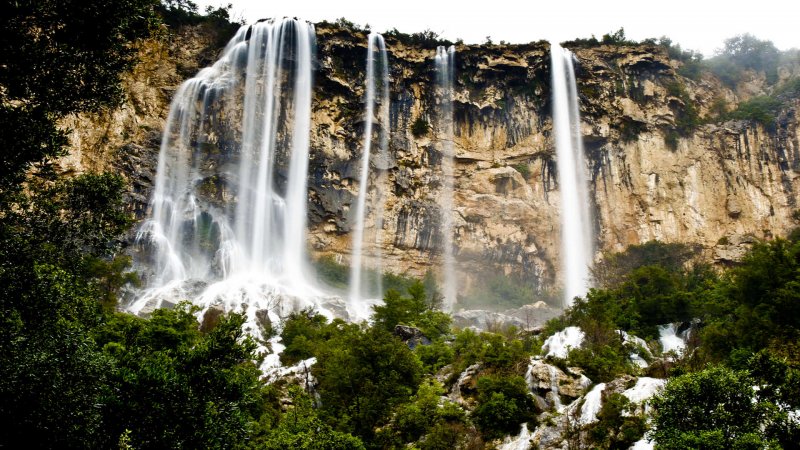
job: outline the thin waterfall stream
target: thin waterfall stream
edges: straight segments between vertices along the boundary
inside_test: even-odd
[[[368,190],[370,175],[370,161],[372,153],[373,128],[376,105],[379,110],[378,116],[381,136],[377,150],[378,156],[384,159],[387,152],[389,125],[388,121],[389,105],[388,60],[383,37],[377,33],[370,33],[368,38],[365,85],[365,120],[357,202],[355,214],[356,222],[352,235],[352,242],[349,293],[349,300],[351,309],[358,309],[365,290],[362,269],[366,241],[365,230]],[[383,214],[382,183],[385,183],[385,177],[377,173],[375,179],[378,184],[374,201],[375,223],[375,268],[377,272],[377,280],[381,279],[380,229],[381,223],[378,214]],[[376,85],[381,87],[379,104],[376,100]],[[380,74],[376,77],[376,61],[379,65]],[[377,292],[381,295],[382,286],[378,285]]]
[[[457,286],[455,266],[453,226],[454,202],[454,146],[453,140],[454,134],[453,109],[455,57],[456,53],[454,45],[447,48],[439,45],[436,52],[435,60],[439,98],[438,117],[438,133],[437,137],[441,144],[442,170],[442,188],[438,200],[441,216],[441,231],[443,262],[443,310],[452,312],[457,301]]]
[[[580,120],[577,88],[572,53],[556,44],[551,42],[552,83],[553,95],[553,124],[556,146],[559,190],[561,194],[561,259],[564,288],[564,307],[569,307],[575,297],[584,295],[589,289],[590,276],[589,272],[593,257],[593,242],[588,187],[588,179],[580,127]]]

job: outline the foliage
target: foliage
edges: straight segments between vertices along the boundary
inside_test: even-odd
[[[800,336],[799,293],[800,281],[800,243],[777,239],[770,242],[756,244],[739,265],[730,271],[699,309],[702,317],[709,322],[701,334],[708,356],[715,360],[726,360],[739,351],[754,353],[765,348],[779,348],[786,342],[796,342]]]
[[[607,45],[632,45],[637,43],[626,38],[624,28],[621,28],[614,32],[611,32],[603,35],[600,42]]]
[[[287,411],[283,413],[277,426],[264,430],[263,435],[256,438],[250,448],[274,450],[281,450],[290,448],[304,450],[361,450],[365,448],[361,440],[349,434],[336,431],[320,420],[314,407],[310,396],[296,385],[288,388],[288,396],[292,402]]]
[[[522,341],[513,337],[508,338],[500,334],[485,332],[478,333],[466,327],[457,333],[452,344],[453,350],[456,356],[453,366],[453,374],[458,374],[471,365],[480,362],[493,371],[504,373],[513,373],[521,369],[526,363],[528,354],[525,350]]]
[[[520,425],[525,422],[534,423],[537,411],[532,398],[529,394],[527,386],[523,378],[518,376],[484,376],[478,378],[477,388],[478,392],[478,404],[471,416],[486,437],[491,438],[500,437],[504,435],[518,433]]]
[[[293,365],[302,360],[310,358],[316,354],[319,346],[331,333],[334,329],[329,326],[325,317],[309,309],[305,309],[301,311],[291,313],[284,321],[281,336],[285,348],[280,357],[282,364],[287,365]]]
[[[667,90],[668,95],[680,100],[677,102],[673,102],[673,108],[676,117],[675,122],[675,129],[679,135],[686,137],[692,133],[700,124],[699,114],[694,105],[694,101],[690,96],[684,85],[678,79],[670,82],[665,86]]]
[[[769,422],[770,404],[757,399],[751,379],[744,373],[720,367],[714,367],[703,371],[684,375],[670,380],[662,393],[653,398],[652,403],[655,408],[653,438],[658,442],[659,448],[670,449],[695,448],[699,449],[746,448],[758,449],[765,448],[779,448],[776,439],[764,434],[761,428]]]
[[[646,130],[646,124],[638,121],[625,118],[619,125],[620,140],[624,143],[628,143],[635,142],[640,134]]]
[[[382,34],[387,38],[393,38],[407,45],[430,49],[432,49],[438,46],[448,46],[453,44],[453,42],[441,38],[439,34],[429,29],[420,32],[409,34],[401,32],[394,28]]]
[[[742,79],[746,70],[764,73],[769,84],[774,83],[777,79],[777,70],[780,59],[780,52],[771,41],[761,40],[750,34],[741,34],[725,40],[723,47],[715,57],[708,61],[710,69],[724,82],[730,87],[734,88],[737,83]]]
[[[365,328],[361,326],[338,323],[338,330],[317,353],[317,362],[311,370],[318,383],[318,391],[322,405],[321,414],[324,420],[338,430],[347,430],[367,441],[372,439],[375,429],[388,421],[390,411],[413,394],[421,379],[422,369],[420,362],[404,343],[379,327]]]
[[[610,288],[620,285],[633,270],[646,265],[657,265],[671,272],[678,271],[699,252],[699,247],[681,243],[665,243],[654,240],[641,244],[629,246],[624,252],[604,254],[601,261],[593,265],[591,270],[593,280],[596,286]]]
[[[531,175],[530,165],[526,163],[518,163],[513,166],[515,170],[521,174],[523,178],[527,180],[530,179]]]
[[[332,287],[344,290],[348,286],[349,274],[349,268],[346,266],[337,262],[334,256],[330,255],[324,255],[313,262],[315,272],[320,281],[321,281]]]
[[[422,116],[418,116],[412,124],[411,129],[412,135],[417,138],[419,138],[428,134],[430,130],[430,125]]]
[[[205,10],[205,14],[201,14],[196,3],[190,0],[162,0],[157,9],[162,19],[163,23],[171,27],[175,27],[205,23],[211,23],[217,28],[225,30],[229,33],[234,31],[238,26],[244,24],[232,20],[230,13],[233,5],[230,3],[216,7],[208,5]]]
[[[180,307],[172,310],[159,309],[149,321],[122,314],[113,316],[106,326],[97,330],[97,343],[117,362],[112,381],[114,395],[105,402],[104,416],[110,435],[119,436],[128,429],[132,445],[139,448],[186,447],[201,448],[225,448],[232,442],[242,441],[248,433],[248,426],[252,419],[249,413],[255,404],[260,386],[259,371],[254,362],[256,345],[242,330],[244,316],[231,315],[224,318],[207,334],[200,334],[192,309]]]
[[[4,31],[4,39],[0,40],[0,50],[5,62],[0,65],[0,118],[4,125],[0,130],[0,142],[4,149],[0,169],[0,193],[16,189],[30,165],[63,155],[66,142],[65,133],[57,129],[56,121],[67,114],[84,111],[96,111],[104,107],[117,105],[123,98],[120,82],[121,74],[135,63],[136,48],[134,42],[150,35],[157,22],[153,10],[156,0],[123,0],[115,3],[86,0],[71,0],[63,1],[46,0],[12,2],[7,5],[0,20],[0,26]]]
[[[423,365],[424,372],[431,375],[447,365],[452,363],[455,357],[455,353],[451,345],[441,340],[437,340],[428,345],[419,345],[414,348],[414,352]]]
[[[0,69],[0,83],[3,87],[3,103],[18,100],[31,105],[43,106],[53,113],[62,114],[85,110],[94,110],[120,101],[122,97],[119,75],[135,62],[136,47],[130,43],[149,35],[156,21],[153,11],[155,0],[123,0],[113,3],[84,0],[48,1],[13,1],[3,15],[2,27],[6,31],[1,50],[7,62]]]
[[[319,281],[333,288],[345,291],[349,285],[350,268],[336,261],[334,255],[324,255],[312,262]],[[383,296],[388,290],[393,289],[402,293],[419,280],[412,277],[387,272],[380,274],[376,271],[366,268],[361,268],[365,286],[380,286],[383,292],[370,291],[369,295]],[[430,300],[437,294],[437,288],[432,271],[428,271],[423,279],[423,283]]]
[[[645,418],[636,414],[635,407],[624,395],[617,393],[612,393],[604,400],[601,408],[597,415],[598,421],[590,425],[588,432],[589,438],[596,448],[619,450],[629,449],[636,441],[641,439],[646,430]]]
[[[393,447],[400,447],[405,443],[422,441],[424,449],[434,443],[428,439],[423,439],[436,428],[447,425],[464,424],[466,420],[466,416],[463,410],[456,404],[446,400],[442,402],[442,396],[446,395],[443,386],[435,380],[427,379],[420,384],[417,392],[409,401],[398,406],[394,411],[392,421],[389,425],[380,430],[377,440],[383,448]]]
[[[601,342],[587,341],[581,348],[571,349],[568,355],[567,360],[570,366],[575,366],[583,368],[586,376],[593,380],[600,382],[607,382],[622,374],[631,372],[631,365],[628,359],[629,353],[625,351],[620,341],[609,340],[605,343]]]
[[[421,282],[417,281],[409,286],[407,290],[409,296],[403,296],[397,291],[389,288],[384,297],[384,304],[373,307],[374,312],[373,316],[374,326],[392,333],[398,324],[409,325],[418,327],[428,339],[436,339],[449,333],[451,320],[450,316],[434,309],[436,305],[432,301],[426,294],[425,287]]]
[[[725,118],[737,120],[747,120],[759,123],[769,130],[774,130],[776,117],[782,104],[776,98],[769,96],[758,96],[738,104],[737,109],[728,114]]]

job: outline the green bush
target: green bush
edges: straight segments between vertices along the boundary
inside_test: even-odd
[[[280,354],[281,363],[285,365],[293,365],[300,361],[316,355],[318,345],[326,339],[331,332],[328,328],[327,319],[323,316],[310,309],[306,309],[301,311],[292,313],[285,319],[281,333],[282,342],[285,346],[284,351]]]
[[[324,421],[330,424],[334,429],[347,430],[368,442],[372,440],[376,429],[386,424],[394,407],[405,402],[416,390],[422,378],[422,365],[409,348],[401,341],[379,327],[365,328],[361,326],[339,323],[336,331],[317,352],[317,362],[312,368],[312,373],[318,381],[317,389],[322,406],[320,413]]]
[[[759,96],[739,104],[737,109],[728,114],[727,118],[738,120],[749,120],[760,124],[769,130],[773,130],[775,126],[775,121],[782,102],[770,96]]]
[[[684,449],[689,448],[706,449],[729,448],[779,448],[777,440],[765,435],[762,427],[767,423],[769,407],[766,403],[755,401],[752,381],[743,373],[720,367],[715,367],[696,373],[687,374],[670,380],[662,393],[653,398],[652,403],[655,408],[653,437],[661,449]]]
[[[536,408],[532,398],[529,393],[524,378],[517,376],[484,376],[478,378],[478,404],[471,416],[473,420],[487,438],[497,438],[510,434],[515,434],[519,432],[521,424],[527,422],[535,425]]]
[[[626,450],[631,447],[634,443],[642,438],[646,430],[646,425],[644,417],[635,414],[635,406],[623,395],[619,393],[612,393],[604,400],[601,408],[597,415],[598,421],[590,425],[588,431],[589,439],[597,448]]]
[[[422,116],[418,116],[412,124],[411,131],[413,136],[419,138],[428,134],[431,128],[429,124]]]

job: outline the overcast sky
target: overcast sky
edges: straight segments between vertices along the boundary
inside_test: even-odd
[[[772,40],[779,49],[800,48],[800,0],[711,1],[697,0],[622,0],[618,1],[564,0],[539,1],[487,0],[371,0],[198,0],[200,6],[233,3],[233,18],[242,18],[249,24],[261,18],[290,16],[316,22],[344,17],[360,25],[369,24],[373,30],[380,32],[395,28],[402,32],[411,33],[429,29],[450,40],[461,38],[467,43],[483,43],[488,35],[495,42],[523,43],[543,39],[563,41],[579,37],[601,36],[624,26],[627,37],[638,40],[666,35],[687,49],[696,50],[711,57],[726,38],[748,32],[762,39]]]

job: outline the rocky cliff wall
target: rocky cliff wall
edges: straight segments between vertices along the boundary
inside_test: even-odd
[[[697,82],[678,75],[679,62],[672,61],[661,47],[641,45],[576,48],[582,124],[590,174],[597,250],[610,251],[654,239],[702,244],[708,258],[724,263],[735,259],[748,241],[784,234],[794,227],[799,163],[797,99],[786,104],[772,129],[746,121],[713,122],[714,106],[722,98],[730,106],[768,89],[757,74],[734,92],[706,73]],[[456,46],[455,147],[456,157],[455,204],[455,241],[460,285],[468,287],[498,273],[517,274],[533,287],[557,287],[560,243],[559,194],[551,119],[549,49],[545,42],[525,45]],[[369,194],[373,200],[381,188],[388,194],[380,221],[373,208],[366,220],[366,235],[375,239],[365,250],[384,254],[384,269],[419,276],[429,268],[441,267],[440,211],[436,199],[443,186],[439,141],[445,137],[435,128],[415,135],[412,124],[435,124],[434,65],[435,42],[413,42],[401,36],[387,35],[391,84],[391,130],[388,162],[374,156]],[[362,142],[366,36],[365,32],[319,23],[309,182],[309,244],[315,255],[329,254],[348,262]],[[73,154],[62,164],[67,171],[118,169],[132,180],[132,208],[142,218],[153,179],[160,135],[171,94],[183,78],[212,61],[220,37],[211,30],[197,27],[142,45],[143,61],[125,81],[130,100],[120,109],[99,116],[73,118],[64,125],[73,128]],[[388,186],[376,186],[377,173],[387,171]]]

